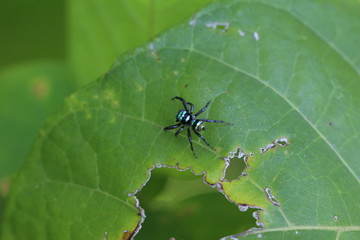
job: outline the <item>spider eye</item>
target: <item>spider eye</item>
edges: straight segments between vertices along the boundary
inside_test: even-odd
[[[205,130],[205,126],[201,126],[201,130]]]

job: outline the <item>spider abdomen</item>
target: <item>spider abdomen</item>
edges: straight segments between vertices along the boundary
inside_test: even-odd
[[[196,120],[192,120],[191,123],[192,126],[194,130],[198,131],[202,131],[206,130],[204,125],[202,121],[198,120],[194,119]]]

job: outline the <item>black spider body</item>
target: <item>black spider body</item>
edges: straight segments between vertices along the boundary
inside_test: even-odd
[[[178,128],[180,127],[175,134],[176,137],[186,126],[188,134],[188,138],[190,145],[192,151],[196,159],[196,155],[193,148],[192,139],[190,129],[191,128],[195,134],[199,137],[210,147],[215,150],[206,140],[199,132],[202,131],[206,130],[204,124],[204,122],[208,122],[225,123],[232,125],[233,124],[223,121],[219,120],[201,119],[196,119],[196,117],[206,110],[209,105],[211,101],[210,101],[200,110],[195,114],[193,114],[194,109],[194,105],[190,102],[186,102],[183,98],[179,97],[175,96],[177,97],[172,98],[172,100],[177,99],[181,101],[182,102],[185,109],[179,110],[178,114],[176,116],[176,122],[180,122],[178,124],[169,126],[164,128],[165,131]],[[190,110],[189,108],[190,105]]]
[[[205,130],[205,126],[204,126],[202,121],[200,120],[194,119],[194,117],[188,111],[184,110],[179,110],[179,111],[176,117],[176,121],[179,122],[184,125],[190,125],[191,127],[197,131],[201,131]]]
[[[184,110],[179,110],[179,111],[176,117],[176,121],[181,123],[184,124],[191,124],[191,122],[193,119],[193,117],[188,111]]]

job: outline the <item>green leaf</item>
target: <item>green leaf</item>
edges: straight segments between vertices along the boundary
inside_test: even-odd
[[[103,77],[70,97],[61,111],[47,122],[34,144],[32,152],[13,184],[4,217],[3,232],[4,239],[102,239],[106,232],[108,239],[130,238],[135,234],[144,218],[135,195],[149,179],[149,171],[158,166],[170,166],[182,169],[191,168],[194,173],[203,174],[206,182],[216,187],[231,201],[258,209],[258,221],[265,227],[236,236],[240,239],[255,239],[262,237],[269,239],[356,239],[360,237],[360,170],[358,162],[360,135],[359,63],[360,57],[359,33],[360,9],[358,2],[320,1],[271,1],[226,1],[215,3],[198,13],[195,24],[185,23],[167,32],[149,44],[120,58]],[[163,132],[164,127],[175,123],[175,116],[182,107],[181,102],[169,100],[175,96],[182,96],[195,105],[197,111],[210,100],[214,101],[201,117],[229,121],[235,125],[208,123],[204,136],[218,151],[213,151],[194,135],[194,147],[199,159],[194,159],[185,132],[174,138],[173,132]],[[234,181],[225,181],[223,174],[228,162],[243,161],[247,155],[247,172]]]
[[[46,117],[52,114],[62,103],[65,97],[70,94],[73,89],[71,79],[68,68],[64,64],[52,62],[30,62],[25,64],[15,66],[2,71],[0,74],[0,167],[0,179],[10,175],[17,170],[25,158],[36,135],[45,121]]]
[[[214,0],[161,0],[153,1],[131,0],[90,1],[83,0],[71,1],[67,1],[69,7],[70,39],[70,60],[80,85],[94,80],[107,71],[115,59],[125,52],[135,48],[145,43],[158,34],[166,29],[179,23],[194,14],[199,8]]]

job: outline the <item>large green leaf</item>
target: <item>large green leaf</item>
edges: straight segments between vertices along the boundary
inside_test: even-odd
[[[265,227],[232,238],[256,239],[260,237],[271,239],[356,239],[360,237],[360,166],[358,162],[360,135],[359,111],[360,104],[359,67],[360,7],[358,2],[320,1],[271,1],[228,1],[215,3],[197,14],[196,21],[187,22],[169,31],[148,45],[120,58],[104,77],[71,96],[61,111],[48,121],[35,142],[31,155],[14,182],[4,218],[3,235],[6,239],[101,239],[106,231],[108,239],[130,238],[137,231],[144,217],[135,195],[149,179],[149,171],[156,166],[175,166],[181,169],[191,168],[193,172],[204,174],[205,181],[224,193],[231,202],[262,210],[257,214],[258,222]],[[199,159],[194,158],[184,133],[175,139],[172,133],[163,131],[163,127],[173,124],[177,111],[182,108],[180,102],[169,100],[174,96],[181,96],[195,104],[197,110],[209,100],[214,100],[202,117],[231,121],[235,126],[208,123],[204,136],[218,151],[211,150],[200,139],[194,138],[194,147]],[[223,174],[227,164],[244,159],[248,155],[246,173],[233,182],[225,180]]]

